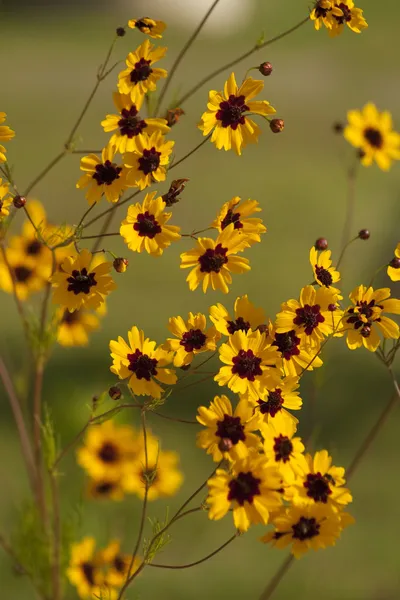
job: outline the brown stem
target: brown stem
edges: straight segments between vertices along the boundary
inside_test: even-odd
[[[194,562],[181,565],[169,565],[153,563],[149,563],[148,566],[157,568],[172,569],[183,569],[190,568],[205,562],[220,552],[226,547],[234,540],[238,537],[238,534],[236,533],[223,544],[215,550],[206,556],[201,559]]]
[[[285,560],[282,564],[261,595],[259,600],[269,600],[275,590],[287,572],[294,562],[294,557],[291,553]]]
[[[52,573],[53,591],[53,596],[52,600],[60,600],[62,595],[61,592],[61,528],[60,507],[59,488],[58,490],[57,474],[51,470],[49,474],[51,494],[52,499],[53,515],[52,523],[53,537]]]
[[[116,236],[120,236],[120,234],[119,232],[115,232],[111,233],[100,232],[100,233],[93,235],[87,236],[83,236],[79,238],[80,240],[93,239],[100,239],[104,237]],[[109,213],[112,214],[114,213]]]
[[[168,420],[181,423],[188,424],[199,425],[198,421],[194,421],[182,419],[171,417],[160,413],[153,410],[150,410],[151,413]]]

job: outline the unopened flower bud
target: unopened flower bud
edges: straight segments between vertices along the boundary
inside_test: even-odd
[[[178,180],[173,180],[167,193],[162,196],[162,198],[165,203],[167,207],[169,207],[176,203],[180,201],[179,195],[184,191],[186,184],[190,179],[176,179]]]
[[[331,303],[333,304],[329,304],[328,306],[328,310],[332,312],[336,311],[337,308],[335,304]]]
[[[180,108],[176,108],[174,109],[170,109],[167,111],[166,118],[168,126],[172,127],[174,125],[178,122],[181,116],[185,114],[185,112]]]
[[[127,270],[128,264],[128,260],[124,258],[121,257],[117,258],[113,261],[113,266],[115,270],[119,273],[123,273]]]
[[[284,120],[282,119],[272,119],[270,122],[270,128],[273,133],[279,133],[283,131],[284,129]]]
[[[370,237],[370,231],[367,229],[363,229],[359,231],[358,236],[360,239],[364,240],[368,240]]]
[[[270,76],[273,70],[273,67],[271,63],[267,61],[260,64],[258,68],[259,72],[264,76]]]
[[[322,238],[318,238],[315,243],[315,249],[318,250],[322,251],[327,249],[328,247],[328,242],[326,238],[320,237]]]
[[[111,399],[117,401],[121,399],[122,397],[122,393],[119,387],[117,386],[113,386],[109,388],[108,393]]]
[[[268,333],[268,325],[264,324],[260,324],[257,328],[258,331],[260,331],[260,333]]]
[[[94,395],[92,398],[92,406],[93,410],[95,410],[97,406],[99,398],[97,395]]]
[[[334,133],[338,134],[342,134],[344,130],[344,126],[343,124],[339,122],[335,122],[333,125],[333,129]]]
[[[13,203],[15,207],[15,208],[19,209],[24,207],[26,203],[26,198],[22,196],[19,195],[15,195],[13,199]]]
[[[220,443],[219,441],[218,447],[221,452],[228,452],[232,449],[233,445],[231,439],[227,438],[221,438]]]
[[[125,28],[123,27],[119,27],[116,29],[116,33],[118,37],[121,37],[125,36],[126,32]]]
[[[370,336],[371,332],[371,327],[368,325],[364,325],[362,328],[360,334],[361,332],[362,337],[367,338]]]
[[[399,269],[400,267],[400,258],[396,257],[395,257],[390,261],[389,266],[390,266],[395,269]]]

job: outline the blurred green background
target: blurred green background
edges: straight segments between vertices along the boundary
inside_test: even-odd
[[[310,281],[309,250],[317,237],[326,236],[335,257],[339,255],[346,203],[346,172],[354,152],[341,137],[332,134],[332,122],[345,119],[346,111],[371,101],[392,112],[399,129],[398,29],[400,10],[398,0],[360,2],[370,27],[360,36],[347,31],[332,41],[324,30],[317,33],[310,24],[235,67],[239,78],[256,64],[267,59],[275,66],[263,93],[286,121],[285,133],[275,136],[265,127],[259,144],[246,148],[241,158],[206,145],[174,171],[173,176],[191,179],[181,202],[173,208],[173,221],[186,232],[207,227],[221,205],[235,194],[260,201],[268,231],[261,243],[247,251],[253,270],[235,277],[230,294],[189,292],[178,256],[192,244],[186,240],[171,246],[161,259],[131,253],[113,237],[106,247],[129,258],[129,271],[116,277],[119,290],[111,295],[106,318],[87,349],[55,349],[46,373],[44,393],[64,445],[87,421],[89,401],[115,381],[109,370],[108,342],[137,324],[151,338],[163,342],[169,316],[204,310],[217,301],[231,308],[237,295],[246,294],[273,317],[283,300],[298,296],[299,289]],[[179,22],[180,3],[154,1],[147,4],[85,3],[63,8],[50,2],[45,6],[1,4],[1,107],[18,136],[8,146],[16,180],[21,190],[59,152],[94,83],[96,73],[117,27],[145,13],[157,19],[159,9],[174,16],[162,42],[170,47],[162,66],[168,69],[191,31]],[[352,480],[354,526],[346,531],[336,548],[308,556],[295,564],[273,596],[277,600],[337,600],[399,600],[400,594],[399,533],[399,453],[395,446],[400,416],[397,408]],[[350,352],[341,339],[327,345],[323,368],[302,378],[304,409],[300,415],[300,435],[314,430],[314,448],[328,447],[337,465],[347,465],[392,392],[389,377],[374,355],[366,351]],[[214,559],[196,568],[179,572],[147,569],[127,596],[131,599],[197,600],[201,598],[228,600],[256,599],[286,555],[257,542],[264,529],[257,526]],[[230,0],[223,0],[214,27],[202,34],[185,59],[169,92],[179,94],[212,70],[252,46],[264,30],[267,39],[300,21],[309,10],[306,0],[241,1],[237,18]],[[352,245],[343,266],[346,295],[356,284],[367,283],[376,268],[390,260],[399,236],[399,164],[386,174],[373,167],[359,172],[352,234],[368,226],[372,239]],[[9,534],[27,489],[20,453],[8,404],[1,388],[0,453],[0,531]],[[164,515],[166,505],[173,510],[213,471],[212,463],[195,445],[195,428],[152,417],[151,430],[162,438],[163,448],[179,450],[186,483],[178,497],[150,505],[150,515]],[[79,175],[79,155],[68,156],[36,187],[34,195],[45,204],[51,221],[77,223],[87,206],[83,193],[74,187]],[[123,503],[85,503],[80,514],[78,535],[91,534],[104,545],[111,536],[121,537],[126,552],[133,548],[141,502],[130,496]],[[233,528],[229,517],[220,522],[208,522],[204,513],[180,522],[159,562],[177,564],[199,559],[229,538]],[[23,393],[28,365],[20,324],[11,297],[0,295],[1,347]],[[103,83],[79,131],[82,148],[100,148],[108,140],[99,124],[105,114],[114,112],[111,96],[118,70]],[[208,90],[205,86],[185,106],[186,115],[172,131],[178,159],[202,140],[196,124],[205,106]],[[209,381],[170,397],[165,413],[193,419],[199,404],[207,404],[220,389]],[[70,455],[63,465],[62,491],[64,516],[72,516],[81,500],[85,477]],[[28,583],[12,571],[9,559],[0,552],[1,597],[18,600],[33,597]],[[131,31],[116,45],[115,60],[122,59],[145,38]],[[210,88],[222,88],[225,75],[211,82]],[[376,282],[385,287],[390,283],[384,271]],[[137,423],[137,415],[125,413],[121,420]],[[75,591],[68,587],[66,598],[75,599]],[[162,193],[169,188],[166,183],[157,189]],[[15,219],[16,232],[23,221]],[[100,231],[97,223],[89,233]],[[107,207],[103,200],[97,211]]]

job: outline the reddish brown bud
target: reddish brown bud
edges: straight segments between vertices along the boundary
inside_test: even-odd
[[[13,199],[13,203],[15,207],[15,208],[19,209],[24,207],[26,203],[26,198],[22,196],[18,195],[16,195]]]
[[[364,325],[361,330],[360,332],[362,336],[362,337],[367,338],[370,336],[371,332],[371,327],[368,325]]]
[[[258,68],[259,72],[264,76],[270,76],[273,70],[273,67],[271,63],[267,61],[260,64]]]
[[[360,239],[364,240],[368,240],[370,237],[370,231],[367,229],[363,229],[359,231],[358,236]]]
[[[344,130],[344,126],[343,124],[339,122],[335,122],[333,125],[333,129],[334,133],[338,134],[342,134]]]
[[[228,438],[221,438],[220,443],[219,441],[218,447],[221,452],[227,452],[231,450],[233,446],[233,445],[232,441]]]
[[[182,108],[176,108],[174,109],[170,109],[168,110],[165,118],[166,118],[169,127],[170,126],[171,127],[177,123],[182,115],[186,114],[185,113]]]
[[[321,251],[326,250],[328,247],[328,242],[326,238],[320,237],[322,238],[318,238],[315,243],[315,249]]]
[[[111,386],[108,392],[108,393],[111,399],[116,401],[121,399],[122,397],[122,393],[119,387],[115,386]]]
[[[173,180],[167,193],[162,196],[162,198],[166,204],[167,207],[169,207],[176,203],[180,201],[179,195],[184,191],[186,184],[190,179],[176,179],[178,180]]]
[[[125,36],[126,32],[125,28],[123,27],[119,27],[116,29],[116,33],[118,37],[121,37]]]
[[[328,306],[328,310],[332,312],[336,311],[337,308],[335,304],[329,304]]]
[[[119,273],[123,273],[127,270],[128,264],[128,260],[124,258],[121,257],[117,258],[113,261],[113,266],[115,270]]]
[[[396,257],[395,257],[390,261],[389,266],[390,266],[395,269],[399,269],[400,267],[400,258]]]
[[[270,122],[270,128],[273,133],[279,133],[283,131],[284,129],[284,120],[282,119],[272,119]]]
[[[269,328],[268,330],[268,325],[264,324],[260,324],[257,328],[258,331],[260,331],[260,333],[267,333],[268,335]]]

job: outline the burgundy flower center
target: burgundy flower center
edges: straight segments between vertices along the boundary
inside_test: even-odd
[[[96,165],[95,172],[92,177],[97,183],[99,185],[111,185],[115,180],[119,179],[122,168],[113,163],[109,160],[106,160],[104,164],[100,164]]]
[[[95,273],[88,273],[86,268],[83,268],[81,271],[77,270],[73,270],[71,276],[66,279],[69,284],[67,290],[72,292],[76,295],[81,293],[88,294],[91,292],[91,288],[97,285],[95,278]]]
[[[160,160],[161,152],[158,152],[155,147],[151,147],[153,148],[143,150],[143,156],[139,158],[138,162],[139,164],[139,169],[146,175],[150,174],[158,169],[160,164]]]
[[[221,222],[221,229],[223,230],[229,225],[233,223],[234,223],[234,229],[239,229],[243,228],[243,224],[240,221],[240,213],[235,213],[230,209],[229,209],[226,214],[224,218]]]
[[[134,137],[142,133],[142,132],[147,126],[146,120],[142,120],[138,114],[138,111],[135,105],[132,105],[130,109],[123,109],[121,112],[121,118],[118,122],[118,126],[120,130],[121,135],[124,135],[130,138]]]
[[[157,372],[156,367],[159,360],[150,358],[147,354],[144,354],[139,350],[137,348],[133,354],[128,354],[127,358],[130,362],[128,369],[132,371],[136,375],[137,379],[145,379],[150,382],[152,376],[156,376]]]
[[[140,19],[136,21],[135,26],[137,28],[140,30],[144,29],[147,30],[147,29],[150,30],[153,28],[153,24],[142,19]]]
[[[40,253],[42,249],[43,245],[40,241],[36,240],[32,240],[34,241],[29,242],[26,247],[26,253],[29,255],[36,255]]]
[[[15,278],[18,283],[23,283],[30,279],[33,273],[33,270],[28,268],[24,266],[18,266],[14,268],[14,274]]]
[[[280,435],[274,439],[274,445],[273,449],[275,453],[275,461],[281,461],[285,463],[290,459],[291,454],[293,450],[293,445],[291,441],[287,436]]]
[[[90,586],[94,586],[95,584],[95,580],[94,576],[95,572],[95,568],[93,564],[87,561],[81,564],[81,568],[83,575],[87,582]]]
[[[125,573],[126,569],[126,564],[122,556],[117,555],[114,559],[113,564],[114,567],[117,572],[121,573]]]
[[[260,366],[262,359],[254,355],[253,351],[249,349],[246,351],[241,349],[238,355],[232,359],[233,364],[232,371],[233,374],[238,374],[241,379],[245,379],[246,378],[250,381],[254,381],[256,376],[262,375],[262,370]]]
[[[357,302],[356,307],[348,309],[348,314],[351,315],[347,318],[346,322],[352,325],[357,330],[361,328],[361,334],[365,337],[369,337],[371,331],[371,327],[372,321],[377,320],[379,321],[379,318],[374,318],[374,307],[378,308],[383,309],[382,305],[375,305],[375,300],[371,300],[368,304],[366,301],[361,301]],[[360,317],[360,315],[364,316],[365,318]],[[367,322],[364,320],[367,319]]]
[[[273,418],[281,410],[284,402],[284,398],[282,396],[282,390],[278,388],[273,391],[268,392],[268,400],[263,400],[259,399],[258,402],[260,409],[261,414],[268,414]]]
[[[200,263],[200,272],[212,273],[211,272],[219,273],[222,266],[228,262],[228,258],[226,254],[228,250],[227,248],[223,248],[221,244],[217,244],[217,245],[214,249],[208,248],[205,253],[198,258],[198,262]]]
[[[322,8],[318,3],[316,7],[315,8],[315,13],[317,18],[322,18],[326,17],[328,10],[327,8]]]
[[[279,351],[286,360],[290,360],[292,356],[300,355],[300,350],[298,346],[300,345],[300,338],[295,335],[295,331],[291,329],[291,331],[283,333],[275,333],[275,340],[272,345],[277,346]]]
[[[205,334],[199,329],[191,329],[184,333],[180,342],[180,345],[183,346],[186,352],[192,352],[195,350],[200,350],[205,344],[207,339]]]
[[[326,269],[322,267],[315,265],[316,277],[324,286],[328,287],[332,285],[333,281],[331,273]]]
[[[217,422],[217,428],[216,435],[222,439],[229,439],[234,446],[240,441],[245,441],[244,425],[242,425],[240,418],[224,414],[223,420]]]
[[[70,312],[69,310],[65,310],[61,322],[64,324],[71,325],[76,323],[79,322],[80,318],[80,311],[78,311]]]
[[[119,451],[115,444],[111,442],[105,442],[101,447],[98,452],[98,456],[103,462],[108,463],[116,463],[119,459]]]
[[[332,494],[332,491],[329,485],[329,480],[319,472],[314,474],[308,474],[304,485],[307,491],[307,496],[311,498],[316,502],[321,502],[327,504],[328,496]]]
[[[240,472],[229,484],[228,500],[232,501],[235,500],[241,507],[246,502],[252,503],[255,495],[260,495],[260,486],[261,480],[253,476],[251,472]]]
[[[152,216],[147,210],[145,213],[141,213],[137,215],[137,220],[133,226],[134,230],[138,232],[140,237],[148,237],[152,240],[158,233],[159,235],[162,231],[161,227],[158,222],[153,215]]]
[[[364,136],[368,143],[375,148],[379,149],[382,147],[383,143],[383,137],[380,131],[374,128],[369,127],[364,130]]]
[[[319,535],[320,527],[318,523],[315,518],[311,518],[301,517],[297,523],[292,526],[292,537],[301,541],[312,538]]]
[[[320,310],[320,305],[317,304],[312,306],[306,304],[305,306],[296,310],[296,315],[297,315],[293,321],[294,324],[304,327],[304,330],[307,335],[311,335],[314,329],[318,327],[319,324],[324,322],[325,318],[321,315]]]
[[[104,481],[106,482],[101,482],[96,485],[95,490],[96,494],[100,495],[108,495],[116,486],[117,485],[113,482],[109,481]]]
[[[227,329],[229,334],[231,335],[235,332],[238,331],[242,331],[246,332],[251,329],[250,328],[250,324],[248,321],[244,321],[243,317],[239,317],[234,321],[227,321],[227,325],[228,325]]]
[[[133,69],[130,74],[130,79],[132,83],[136,84],[140,82],[148,79],[152,72],[150,65],[152,60],[146,60],[142,57],[135,65]]]
[[[338,6],[342,11],[343,12],[343,16],[338,16],[334,15],[335,19],[337,20],[339,24],[344,24],[342,23],[351,21],[352,17],[351,9],[344,3],[343,2],[338,5]]]
[[[219,109],[216,114],[216,119],[221,121],[222,127],[230,127],[235,131],[240,123],[242,126],[245,122],[244,112],[249,111],[249,107],[245,103],[245,96],[243,95],[238,96],[230,95],[228,100],[221,102],[219,106]]]

